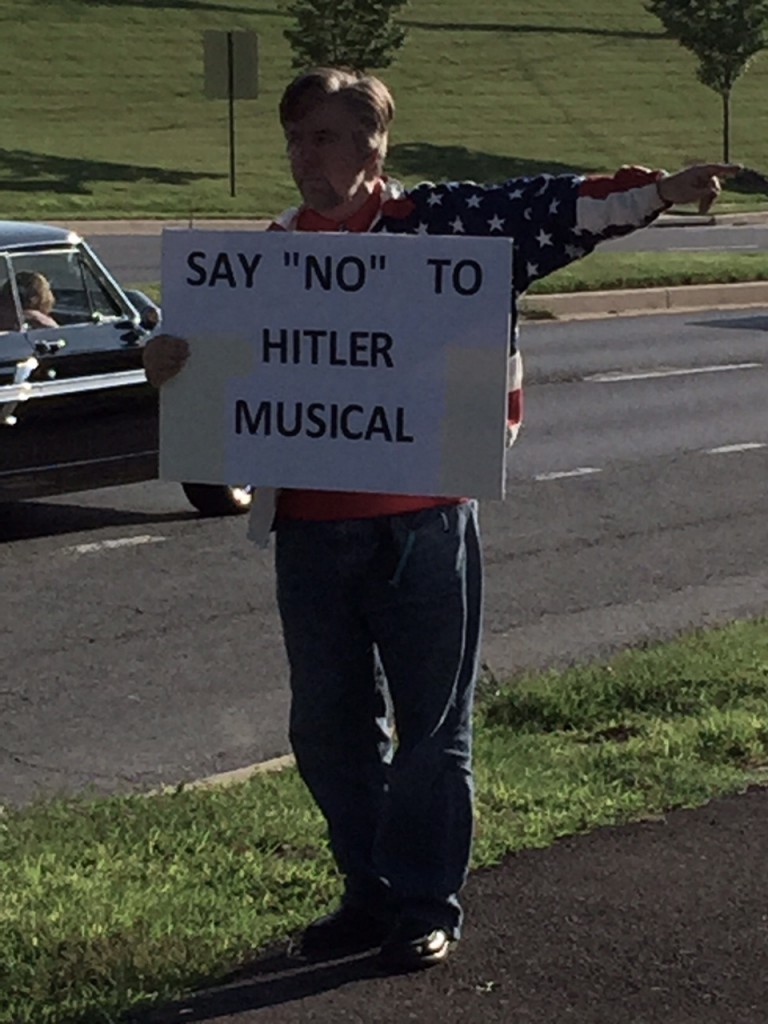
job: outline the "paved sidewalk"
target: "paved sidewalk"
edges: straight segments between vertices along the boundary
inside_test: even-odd
[[[223,985],[130,1020],[136,1024],[170,1024],[205,1021],[211,1024],[390,1024],[403,1021],[438,1021],[442,1024],[657,1024],[766,1024],[768,1014],[768,790],[753,788],[745,794],[717,800],[699,809],[672,812],[662,819],[564,839],[545,849],[515,854],[498,867],[475,872],[466,888],[467,924],[464,938],[448,963],[416,975],[382,976],[372,957],[308,964],[275,949]]]

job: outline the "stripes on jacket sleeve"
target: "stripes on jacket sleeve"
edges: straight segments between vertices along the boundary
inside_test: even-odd
[[[669,205],[662,200],[658,192],[657,182],[665,175],[663,171],[653,171],[639,167],[623,167],[614,176],[594,176],[583,179],[579,187],[576,211],[576,226],[579,231],[586,232],[598,241],[626,233],[649,224]]]
[[[507,422],[506,437],[506,446],[511,447],[516,440],[522,423],[524,407],[523,398],[523,364],[520,352],[516,349],[509,357],[508,366]]]

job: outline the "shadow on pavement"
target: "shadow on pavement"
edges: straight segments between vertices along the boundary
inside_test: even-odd
[[[0,505],[0,544],[15,541],[49,537],[94,530],[106,527],[148,525],[199,519],[200,515],[192,509],[175,512],[138,512],[110,507],[100,507],[52,502],[31,501]]]
[[[172,1024],[177,1021],[198,1022],[279,1005],[320,994],[353,982],[380,976],[381,970],[373,953],[340,960],[308,961],[284,952],[272,952],[240,970],[216,987],[202,991],[184,1000],[166,1004],[123,1019],[123,1024]]]
[[[727,328],[745,330],[757,330],[764,331],[768,330],[768,315],[761,313],[751,316],[743,316],[731,318],[727,317],[722,317],[715,319],[695,321],[689,321],[687,325],[698,327],[710,327],[718,329]]]
[[[459,948],[447,964],[434,970],[394,976],[379,970],[374,957],[321,963],[298,962],[277,945],[242,970],[185,999],[133,1013],[125,1024],[180,1024],[187,1021],[221,1024],[390,1024],[401,1021],[438,1021],[442,1024],[642,1024],[765,1024],[768,965],[768,874],[764,868],[768,842],[768,789],[752,784],[742,792],[714,799],[694,809],[682,808],[626,825],[612,825],[557,840],[548,847],[519,850],[494,866],[472,872],[466,889],[469,923]]]

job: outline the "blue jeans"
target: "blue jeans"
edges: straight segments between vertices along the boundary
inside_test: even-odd
[[[475,501],[391,516],[328,522],[278,522],[276,556],[278,601],[291,673],[290,737],[300,773],[327,821],[332,851],[345,880],[345,902],[428,921],[459,935],[462,915],[458,895],[466,877],[472,836],[471,714],[481,631],[482,567]],[[398,742],[394,749],[389,721],[393,714]]]

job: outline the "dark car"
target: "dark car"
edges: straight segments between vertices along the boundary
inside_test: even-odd
[[[160,310],[143,292],[123,289],[83,239],[69,230],[38,223],[0,221],[0,503],[155,479],[158,471],[158,399],[142,370],[142,346],[160,324]],[[189,484],[182,485],[189,500],[201,513],[215,515],[245,511],[251,503],[250,488]]]

